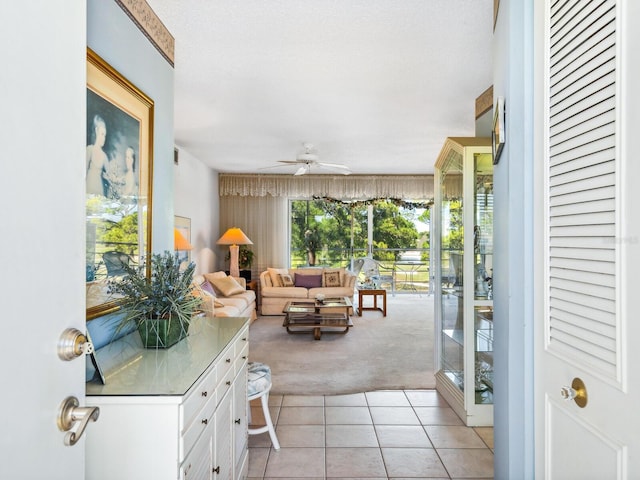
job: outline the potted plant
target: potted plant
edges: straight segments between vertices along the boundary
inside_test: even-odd
[[[178,255],[169,251],[151,255],[150,278],[147,278],[145,265],[137,267],[124,265],[127,274],[109,282],[109,293],[119,294],[123,296],[121,310],[124,314],[116,329],[117,333],[132,323],[136,326],[141,336],[144,348],[168,348],[186,336],[193,315],[200,305],[201,298],[194,296],[191,283],[196,265],[192,261],[182,272],[180,268],[181,262]]]

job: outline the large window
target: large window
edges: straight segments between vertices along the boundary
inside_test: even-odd
[[[423,205],[385,200],[366,202],[343,202],[327,199],[315,199],[313,200],[291,200],[290,262],[292,266],[313,265],[346,266],[354,258],[365,257],[370,252],[373,259],[392,264],[403,260],[429,263],[429,209]]]

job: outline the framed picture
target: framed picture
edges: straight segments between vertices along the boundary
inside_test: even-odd
[[[119,300],[109,293],[109,282],[116,281],[125,273],[123,265],[142,266],[150,253],[151,243],[151,196],[153,153],[153,124],[154,104],[152,100],[109,65],[92,50],[87,49],[86,181],[86,310],[87,320],[117,310]]]
[[[494,165],[498,163],[505,143],[505,103],[503,97],[498,97],[494,114],[492,137],[492,143],[493,163]]]
[[[191,241],[191,219],[186,217],[178,216],[174,216],[174,228],[182,235],[183,239],[187,241],[190,247]],[[182,249],[180,245],[176,243],[175,248],[180,258],[181,262],[191,262],[191,249]]]

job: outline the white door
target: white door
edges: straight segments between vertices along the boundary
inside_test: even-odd
[[[84,108],[86,93],[85,68],[86,46],[86,0],[36,0],[27,2],[0,2],[0,57],[2,65],[0,72],[0,196],[2,208],[0,262],[0,284],[1,378],[0,479],[54,479],[79,480],[84,477],[84,439],[73,447],[63,445],[64,434],[57,427],[56,417],[60,402],[71,394],[84,404],[84,358],[64,363],[56,354],[58,338],[66,327],[85,328],[84,243]]]
[[[541,164],[537,204],[541,207],[536,240],[545,265],[538,273],[536,356],[536,477],[548,479],[640,479],[640,323],[637,312],[640,295],[640,161],[637,154],[640,137],[640,75],[639,48],[640,2],[633,0],[547,1],[544,13],[538,10],[538,19],[544,18],[544,33],[538,28],[536,38],[545,38],[543,71],[538,67],[536,79],[546,78],[546,84],[538,90],[546,101],[540,116],[540,143],[545,145],[536,156]],[[563,397],[573,395],[571,385],[577,377],[586,385],[586,405]]]

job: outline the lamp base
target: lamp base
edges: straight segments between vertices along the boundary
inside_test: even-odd
[[[234,277],[239,277],[239,245],[229,245],[230,255],[230,275]]]

